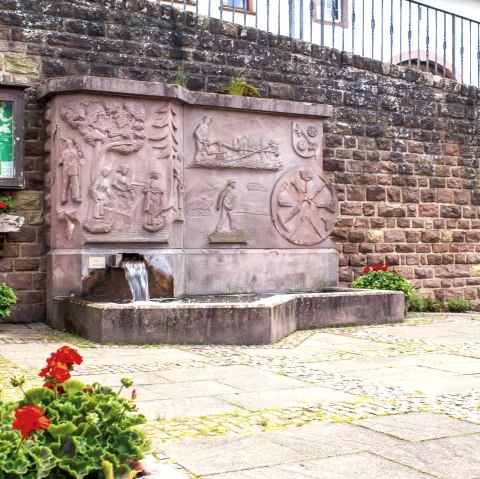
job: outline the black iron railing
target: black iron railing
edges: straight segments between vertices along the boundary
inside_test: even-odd
[[[389,63],[401,65],[473,85],[480,86],[480,22],[467,17],[471,13],[473,17],[476,12],[461,11],[465,16],[451,13],[413,0],[152,0],[171,5],[176,8],[236,23],[334,48]],[[457,6],[462,2],[454,2]]]

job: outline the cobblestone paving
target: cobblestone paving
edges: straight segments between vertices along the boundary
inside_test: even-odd
[[[245,365],[319,386],[353,394],[351,401],[322,403],[299,407],[253,410],[237,407],[229,414],[214,414],[197,417],[180,417],[167,420],[160,417],[148,423],[147,432],[156,444],[167,441],[189,441],[208,436],[244,434],[300,427],[309,424],[352,421],[376,416],[425,411],[442,414],[480,424],[480,388],[461,393],[440,394],[432,397],[421,392],[408,390],[374,381],[355,378],[343,373],[328,371],[327,365],[334,361],[398,358],[430,353],[480,359],[480,340],[457,343],[404,337],[398,333],[402,327],[442,324],[480,325],[480,315],[440,315],[436,314],[411,317],[401,324],[327,329],[296,332],[278,343],[270,346],[177,346],[178,350],[194,354],[196,358],[177,361],[144,361],[125,364],[102,364],[78,367],[77,374],[125,373],[135,379],[135,373],[219,366]],[[41,381],[35,374],[1,355],[1,345],[28,345],[34,350],[35,344],[52,343],[52,351],[58,342],[67,342],[80,348],[114,349],[118,346],[97,345],[76,337],[46,328],[27,329],[20,336],[14,328],[6,331],[0,330],[0,398],[13,399],[20,393],[9,385],[12,375],[25,374],[28,387],[41,385]],[[319,336],[323,334],[372,341],[372,348],[324,350],[320,351],[310,348],[300,350],[303,343],[314,335]],[[160,349],[173,346],[153,345],[148,347],[128,346],[133,349]],[[267,350],[278,351],[278,355],[263,355]],[[161,461],[168,462],[168,457],[160,456]],[[282,351],[290,353],[282,356]]]

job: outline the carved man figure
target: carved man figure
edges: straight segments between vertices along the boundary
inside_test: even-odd
[[[147,215],[147,225],[155,225],[157,217],[161,214],[162,210],[162,197],[163,193],[161,189],[161,186],[158,172],[152,171],[150,175],[150,180],[148,186],[144,187],[142,192],[145,194],[143,210]]]
[[[211,142],[209,138],[210,132],[210,126],[212,122],[212,118],[208,116],[205,116],[202,123],[197,127],[194,133],[195,138],[196,142],[196,153],[194,158],[195,162],[199,162],[203,158],[209,154],[209,146]]]
[[[74,142],[70,137],[66,141],[66,147],[62,152],[60,156],[59,165],[63,165],[62,203],[64,204],[68,202],[69,196],[73,202],[81,203],[80,167],[83,165],[83,157],[80,151],[76,147]]]
[[[103,167],[100,172],[101,174],[96,180],[92,188],[92,195],[95,202],[94,211],[94,218],[100,219],[104,218],[105,214],[105,206],[108,206],[111,202],[111,200],[114,196],[110,188],[110,183],[108,177],[111,170],[107,167]]]
[[[117,191],[115,191],[118,196],[124,198],[128,200],[133,201],[134,197],[134,190],[131,186],[128,176],[129,169],[127,165],[122,164],[118,169],[114,177],[112,183],[112,187]]]
[[[182,197],[184,189],[182,178],[182,173],[181,164],[179,160],[175,159],[173,166],[173,178],[174,182],[173,189],[175,205],[180,211],[183,209],[182,202]]]
[[[216,208],[220,211],[220,218],[218,223],[216,227],[216,232],[222,231],[224,226],[227,221],[228,223],[228,228],[231,232],[232,228],[232,223],[231,212],[234,206],[235,202],[235,196],[234,191],[236,184],[233,179],[229,179],[226,186],[222,190],[218,196]]]

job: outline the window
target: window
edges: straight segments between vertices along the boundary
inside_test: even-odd
[[[323,4],[323,18],[324,22],[332,22],[333,18],[336,22],[337,21],[341,20],[340,13],[340,8],[344,1],[338,0],[316,0],[314,4],[314,11],[315,21],[321,22],[322,18],[322,2]]]
[[[253,4],[253,0],[222,0],[222,6],[225,8],[237,9],[242,10],[246,7],[246,10],[251,12],[254,11]]]

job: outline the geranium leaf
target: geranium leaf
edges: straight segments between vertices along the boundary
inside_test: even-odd
[[[75,394],[80,393],[84,394],[84,389],[86,389],[86,384],[79,380],[73,379],[69,379],[62,384],[64,389],[67,394],[71,395]]]
[[[50,449],[46,447],[35,446],[28,449],[28,453],[32,456],[35,461],[37,465],[37,479],[49,478],[50,472],[56,465],[58,461],[53,455]]]

